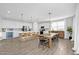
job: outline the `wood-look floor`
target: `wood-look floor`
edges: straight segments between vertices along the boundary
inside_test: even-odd
[[[74,54],[72,50],[72,46],[73,46],[72,42],[66,39],[62,39],[54,40],[53,41],[52,47],[50,48],[45,47],[44,50],[42,47],[38,48],[38,40],[32,40],[22,41],[18,40],[21,38],[15,38],[17,39],[12,39],[4,40],[0,41],[0,55],[73,55]]]

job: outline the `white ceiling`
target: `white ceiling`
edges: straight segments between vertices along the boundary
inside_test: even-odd
[[[0,3],[0,16],[6,17],[12,19],[10,18],[18,20],[32,21],[40,21],[44,20],[45,21],[49,19],[49,15],[48,14],[50,8],[52,15],[51,13],[51,18],[52,20],[56,18],[68,16],[73,15],[75,10],[75,4],[73,3]],[[22,12],[23,14],[23,19],[21,16]]]

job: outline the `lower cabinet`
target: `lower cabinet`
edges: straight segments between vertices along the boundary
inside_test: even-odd
[[[6,32],[6,39],[10,39],[13,38],[13,32]]]

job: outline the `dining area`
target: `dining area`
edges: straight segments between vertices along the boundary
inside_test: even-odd
[[[34,40],[38,40],[39,44],[38,42],[38,46],[39,48],[42,44],[43,47],[46,46],[49,48],[53,47],[52,46],[53,41],[54,39],[58,39],[58,33],[51,33],[41,34],[33,32],[22,32],[24,33],[20,33],[20,38],[22,38],[21,41]]]

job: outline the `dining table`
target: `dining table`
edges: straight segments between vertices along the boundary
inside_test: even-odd
[[[56,35],[58,35],[58,33],[52,33],[48,34],[41,34],[38,36],[44,36],[48,41],[48,48],[51,48],[52,46],[52,38]]]

